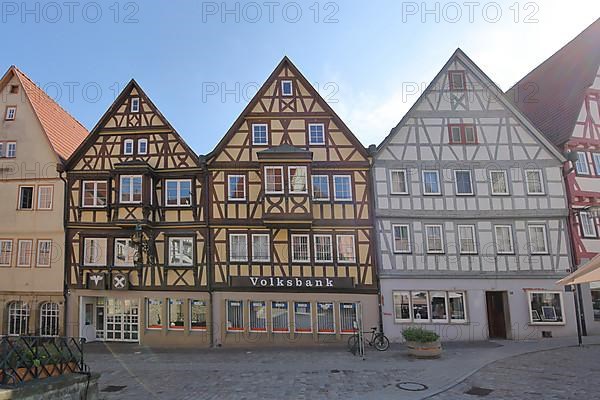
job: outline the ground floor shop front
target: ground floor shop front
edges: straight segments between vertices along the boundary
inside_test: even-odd
[[[469,341],[493,339],[503,339],[522,340],[576,335],[577,331],[573,293],[555,285],[556,279],[499,279],[447,278],[439,277],[435,279],[395,278],[383,278],[381,282],[383,302],[383,317],[385,334],[393,341],[402,342],[402,331],[409,326],[420,326],[437,332],[443,341]]]
[[[68,331],[70,335],[83,337],[88,341],[107,341],[130,342],[159,347],[171,347],[248,346],[342,344],[360,325],[365,330],[378,325],[378,303],[376,294],[293,293],[247,292],[188,292],[71,290],[68,300]]]

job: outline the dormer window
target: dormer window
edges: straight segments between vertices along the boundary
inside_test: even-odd
[[[134,149],[134,143],[133,139],[126,139],[124,142],[124,143],[123,153],[126,155],[133,155]]]
[[[14,106],[9,106],[6,108],[5,119],[7,121],[11,121],[15,119],[16,113],[16,107]]]
[[[135,97],[131,99],[131,112],[133,113],[137,113],[139,112],[140,104],[140,99],[136,97]]]
[[[142,155],[146,155],[148,150],[148,140],[146,139],[139,139],[138,142],[138,154]]]
[[[17,85],[11,85],[10,88],[10,94],[18,94],[19,90],[19,86]]]
[[[466,90],[465,74],[464,71],[450,71],[449,74],[449,86],[451,91],[462,91]]]
[[[281,82],[282,94],[284,96],[292,96],[293,92],[293,84],[291,80],[284,80]]]
[[[325,133],[324,124],[308,124],[309,132],[309,145],[325,145]]]

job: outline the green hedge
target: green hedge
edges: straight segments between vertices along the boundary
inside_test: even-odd
[[[439,335],[435,332],[416,327],[410,327],[403,330],[402,334],[405,340],[408,341],[423,343],[428,343],[437,341],[439,339]]]

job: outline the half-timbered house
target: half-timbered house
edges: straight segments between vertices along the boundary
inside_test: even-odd
[[[207,156],[210,232],[214,310],[215,344],[229,345],[255,343],[263,344],[306,343],[346,340],[345,334],[352,334],[357,311],[362,308],[365,327],[377,324],[377,285],[374,265],[369,158],[366,150],[342,121],[288,58],[284,58],[213,151]]]
[[[67,259],[65,275],[69,302],[69,334],[92,340],[126,341],[166,345],[201,345],[210,343],[210,320],[208,291],[206,201],[203,161],[190,149],[136,82],[132,79],[94,128],[90,135],[69,160],[67,165],[66,236],[66,251]]]
[[[566,196],[561,171],[563,156],[512,104],[497,87],[461,50],[457,50],[408,112],[379,147],[374,159],[373,175],[375,191],[376,224],[385,331],[393,339],[400,340],[402,329],[419,323],[439,332],[443,340],[478,340],[490,338],[508,338],[517,339],[574,334],[575,328],[573,295],[554,284],[571,268],[567,228]]]
[[[577,268],[600,252],[600,227],[598,214],[590,211],[600,205],[600,18],[575,38],[528,74],[510,89],[507,95],[547,138],[551,141],[565,154],[572,152],[576,153],[576,159],[566,164],[564,172],[570,210],[570,232],[573,240],[574,262]],[[582,331],[590,333],[600,333],[600,281],[582,286],[580,302],[585,317],[582,321]]]
[[[26,335],[55,336],[64,334],[65,300],[63,295],[64,237],[63,212],[64,186],[56,165],[61,166],[88,134],[87,130],[28,77],[15,66],[11,66],[0,80],[1,109],[0,130],[0,335]]]

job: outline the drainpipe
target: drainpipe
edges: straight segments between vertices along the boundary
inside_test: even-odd
[[[67,332],[68,322],[68,295],[67,276],[68,260],[69,258],[67,254],[68,251],[67,240],[68,199],[67,195],[68,184],[67,180],[64,176],[65,171],[63,163],[59,163],[57,166],[57,171],[61,180],[64,182],[63,205],[63,218],[64,240],[64,251],[63,256],[64,260],[63,267],[63,296],[64,300],[63,323],[63,332],[65,336],[68,336]]]
[[[214,346],[214,311],[212,281],[212,233],[210,227],[210,217],[211,213],[210,208],[210,199],[209,197],[211,193],[209,189],[209,173],[206,160],[204,159],[203,167],[204,171],[203,187],[202,191],[205,197],[204,204],[205,209],[204,216],[206,224],[206,235],[205,239],[206,253],[207,286],[209,297],[209,304],[210,326],[207,327],[209,338],[209,344],[212,349]]]

